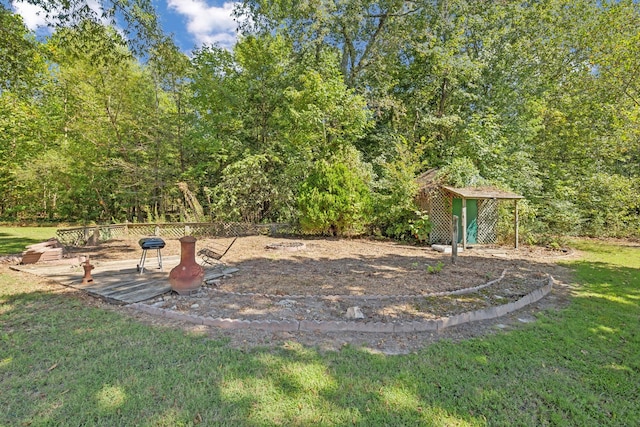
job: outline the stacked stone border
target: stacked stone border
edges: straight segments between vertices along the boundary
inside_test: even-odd
[[[548,294],[552,289],[553,277],[548,275],[547,284],[533,291],[516,301],[506,304],[463,313],[447,317],[422,321],[400,322],[387,322],[334,321],[296,320],[253,320],[222,318],[216,318],[188,314],[162,308],[150,306],[142,303],[134,303],[127,307],[149,314],[194,324],[235,330],[244,329],[253,329],[274,332],[282,331],[291,332],[355,332],[378,333],[395,333],[441,331],[446,328],[472,322],[494,319],[520,309],[539,300]],[[478,287],[465,289],[468,293],[472,291],[468,290],[489,286],[485,284]],[[502,277],[489,283],[495,283],[504,276],[504,271]]]

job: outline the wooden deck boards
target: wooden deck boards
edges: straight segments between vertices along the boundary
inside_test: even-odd
[[[147,260],[144,273],[138,273],[137,268],[138,260],[99,261],[95,260],[90,261],[94,268],[92,272],[93,282],[88,284],[82,284],[84,269],[78,264],[74,265],[36,264],[11,266],[12,269],[32,274],[52,280],[66,286],[85,291],[90,294],[104,298],[112,302],[123,304],[145,301],[171,291],[169,280],[169,271],[179,263],[179,256],[171,256],[163,258],[163,271],[159,270],[157,261],[153,258]],[[218,268],[209,268],[205,267],[205,281],[213,280],[239,270],[234,268],[228,268],[223,271]]]

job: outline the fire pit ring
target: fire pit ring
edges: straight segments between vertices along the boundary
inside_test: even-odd
[[[306,249],[305,243],[301,242],[277,242],[279,243],[274,243],[266,245],[266,249],[275,250],[294,251],[298,251]]]

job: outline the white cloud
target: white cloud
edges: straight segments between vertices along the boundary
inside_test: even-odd
[[[46,20],[46,12],[39,6],[34,5],[24,2],[13,2],[12,4],[13,8],[17,14],[21,15],[23,20],[25,24],[30,30],[34,31],[39,28],[44,27],[48,27]]]
[[[204,0],[167,0],[168,7],[187,18],[187,30],[199,44],[209,44],[216,43],[223,47],[230,48],[236,41],[236,34],[237,24],[231,16],[236,3],[232,2],[225,2],[221,7],[213,6],[209,6]]]
[[[22,1],[13,1],[12,4],[14,10],[17,14],[21,15],[25,24],[30,30],[35,31],[38,29],[44,28],[51,32],[56,23],[60,23],[54,18],[47,19],[47,13],[42,7]],[[98,0],[86,0],[86,5],[100,18],[102,14],[102,6]],[[109,25],[110,21],[104,17],[99,20],[105,25]],[[54,8],[50,14],[54,16],[62,10]]]

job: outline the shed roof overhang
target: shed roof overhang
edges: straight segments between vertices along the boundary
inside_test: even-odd
[[[485,199],[508,200],[515,200],[524,199],[524,196],[502,190],[489,188],[476,188],[472,187],[466,188],[459,188],[443,185],[442,188],[462,198],[469,199]]]

